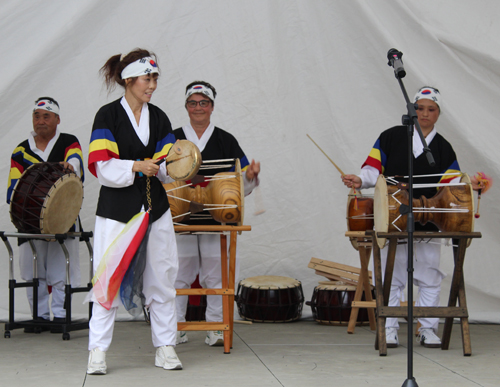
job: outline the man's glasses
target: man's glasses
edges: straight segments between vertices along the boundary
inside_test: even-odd
[[[209,106],[210,106],[211,101],[207,100],[203,100],[199,101],[190,100],[186,102],[186,106],[187,106],[190,108],[196,108],[196,107],[199,103],[200,107],[205,108]]]

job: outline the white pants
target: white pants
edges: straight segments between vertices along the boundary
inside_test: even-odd
[[[439,270],[441,245],[441,239],[432,239],[433,243],[426,243],[420,242],[414,243],[414,262],[413,260],[414,270],[413,277],[414,285],[418,286],[418,296],[414,306],[431,307],[435,307],[439,305],[440,292],[442,279],[447,275]],[[399,306],[402,295],[408,279],[408,244],[398,245],[396,250],[393,275],[389,301],[389,306]],[[439,318],[419,318],[418,320],[423,328],[431,328],[437,333]],[[386,328],[399,328],[398,318],[386,318]],[[388,246],[381,250],[382,266],[382,275],[384,275],[387,258]]]
[[[37,257],[37,277],[39,278],[38,297],[38,316],[48,320],[50,317],[50,308],[54,317],[61,318],[66,318],[66,310],[64,309],[66,276],[66,257],[59,242],[49,242],[41,240],[33,240],[36,249]],[[64,242],[68,251],[70,259],[70,282],[73,287],[80,286],[79,243],[78,239],[68,239]],[[25,242],[19,248],[21,278],[26,281],[31,281],[33,278],[33,254],[29,242]],[[27,287],[27,296],[31,310],[33,314],[33,287]],[[49,297],[48,286],[52,286],[52,301],[49,307]]]
[[[176,289],[185,289],[189,288],[199,274],[199,282],[203,288],[222,288],[221,263],[220,234],[202,234],[200,235],[176,235],[179,258],[179,269],[175,283]],[[206,322],[217,322],[222,321],[222,296],[207,296]],[[187,309],[188,296],[178,296],[176,300],[177,314],[177,318],[179,322],[184,322]],[[235,282],[237,282],[239,270],[238,252],[236,254]],[[228,242],[228,251],[229,249],[229,238],[227,238]]]
[[[161,218],[152,224],[148,242],[146,257],[146,264],[143,281],[143,291],[150,314],[153,346],[157,347],[168,345],[175,346],[176,339],[177,325],[175,302],[176,291],[174,285],[178,267],[177,249],[170,209]],[[116,313],[120,303],[117,297],[109,311],[95,301],[93,307],[93,314],[89,324],[89,351],[97,347],[102,351],[107,351],[111,344]],[[96,270],[107,248],[123,229],[126,224],[97,216],[95,229],[94,248],[94,271]]]

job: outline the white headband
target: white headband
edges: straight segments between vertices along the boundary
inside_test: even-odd
[[[186,91],[186,101],[192,94],[199,93],[203,94],[207,96],[208,96],[213,102],[215,98],[211,89],[203,85],[199,84],[194,85]]]
[[[138,60],[126,66],[123,70],[120,77],[124,80],[129,78],[136,77],[153,73],[159,73],[157,65],[153,58],[149,57],[145,57]]]
[[[41,99],[35,102],[35,106],[33,110],[33,113],[38,109],[46,110],[55,114],[59,115],[60,110],[58,105],[52,101],[48,99]]]
[[[416,94],[414,98],[414,100],[415,104],[418,100],[423,99],[428,99],[434,102],[441,108],[442,100],[442,98],[438,90],[431,87],[422,87]]]

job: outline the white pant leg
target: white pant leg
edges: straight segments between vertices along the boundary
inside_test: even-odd
[[[431,307],[439,306],[441,283],[446,274],[439,269],[441,248],[440,239],[433,239],[433,243],[415,243],[414,284],[419,287],[418,298],[414,306]],[[439,318],[419,318],[418,320],[423,328],[432,328],[437,334]]]
[[[37,277],[39,278],[38,295],[38,316],[48,320],[50,319],[49,294],[46,279],[46,270],[49,244],[56,243],[37,240],[33,240],[36,249],[37,257]],[[19,252],[20,274],[22,279],[26,281],[33,281],[33,254],[29,242],[25,242],[19,246]],[[31,309],[31,313],[33,314],[33,287],[26,287],[27,298]]]
[[[203,288],[222,288],[221,263],[220,235],[216,234],[206,234],[204,235],[199,235],[199,245],[201,257],[200,272],[200,283]],[[222,296],[207,296],[206,321],[209,322],[213,322],[222,321]]]
[[[221,262],[220,235],[216,234],[199,235],[199,246],[201,256],[200,277],[200,284],[205,288],[222,288]],[[206,322],[213,322],[222,321],[223,316],[222,309],[222,296],[207,296]],[[236,284],[239,276],[239,269],[238,248],[236,254],[235,282]],[[227,238],[228,259],[229,264],[229,251],[230,237]]]
[[[146,299],[146,303],[149,307],[151,318],[152,339],[154,347],[159,347],[165,345],[175,345],[176,341],[177,324],[176,309],[176,295],[175,282],[178,270],[178,257],[176,241],[170,210],[168,210],[162,217],[153,223],[149,238],[147,252],[147,259],[144,274],[144,282],[143,291]]]
[[[408,255],[407,245],[398,245],[396,249],[394,264],[393,275],[390,289],[390,293],[388,306],[400,306],[401,294],[402,296],[407,280],[407,253]],[[384,278],[387,260],[388,246],[381,250],[382,270],[382,275]],[[386,328],[394,328],[399,329],[399,325],[398,318],[392,317],[388,317],[386,320]]]
[[[89,350],[96,348],[106,352],[111,344],[115,319],[119,303],[116,299],[113,303],[113,307],[109,311],[103,307],[93,298],[94,303],[93,306],[92,316],[89,322]],[[96,217],[94,235],[93,258],[93,268],[95,273],[104,254],[108,247],[124,228],[126,224],[100,217]]]
[[[188,289],[195,280],[200,270],[200,258],[198,242],[198,235],[177,235],[176,237],[179,261],[179,268],[175,284],[175,289]],[[176,300],[177,322],[186,322],[186,316],[188,300],[188,296],[177,296]]]
[[[49,243],[48,249],[47,270],[46,276],[48,285],[52,286],[52,298],[51,307],[54,317],[62,318],[66,317],[66,310],[64,309],[66,277],[66,258],[63,250],[59,243]],[[69,239],[64,242],[70,258],[70,284],[73,286],[80,286],[80,280],[79,253],[78,239]]]
[[[89,323],[89,343],[88,347],[89,351],[95,348],[98,348],[105,353],[111,345],[113,332],[116,315],[118,308],[114,307],[108,310],[103,307],[98,303],[94,301],[93,306],[92,317]]]

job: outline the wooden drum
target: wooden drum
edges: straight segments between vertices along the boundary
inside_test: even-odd
[[[431,198],[424,197],[414,198],[412,202],[415,221],[423,225],[430,222],[436,225],[441,232],[472,232],[474,228],[474,207],[471,180],[468,175],[464,173],[461,179],[462,185],[452,185],[440,187],[436,195]],[[394,185],[387,185],[384,176],[380,175],[375,186],[374,208],[375,228],[376,232],[401,232],[406,231],[407,217],[400,214],[400,206],[409,204],[409,195],[407,190]],[[377,238],[377,242],[380,248],[384,247],[386,238]]]
[[[281,276],[258,276],[248,278],[239,282],[238,287],[237,294],[235,298],[239,314],[243,319],[255,322],[291,322],[297,320],[301,317],[304,300],[301,282],[295,279]]]
[[[221,223],[235,223],[239,225],[243,224],[244,202],[244,196],[243,183],[240,162],[236,158],[235,172],[221,172],[216,174],[208,180],[208,185],[204,186],[200,185],[193,187],[184,181],[178,181],[164,185],[168,195],[168,198],[174,222],[181,222],[189,220],[191,215],[205,210],[208,211],[214,220]]]
[[[362,195],[361,191],[351,188],[348,196],[346,217],[347,223],[347,231],[363,231],[372,230],[374,226],[374,220],[373,205],[374,201],[372,197],[367,197]],[[357,238],[350,238],[351,243],[356,250],[360,249],[358,248]]]
[[[83,199],[83,185],[80,178],[73,172],[58,163],[43,162],[32,165],[22,174],[14,188],[10,205],[10,213],[12,222],[20,232],[29,233],[53,234],[66,233],[75,222],[80,211]]]
[[[348,325],[351,312],[351,305],[355,295],[356,287],[351,285],[340,284],[319,285],[315,288],[310,302],[305,303],[311,307],[314,319],[319,323],[327,325]],[[365,308],[360,308],[357,320],[358,325],[368,321],[368,314]],[[363,298],[364,301],[364,293]]]
[[[166,166],[169,176],[176,180],[186,180],[190,179],[197,174],[202,161],[201,154],[197,146],[193,143],[187,140],[177,140],[172,146],[169,151],[166,158],[167,164]]]

